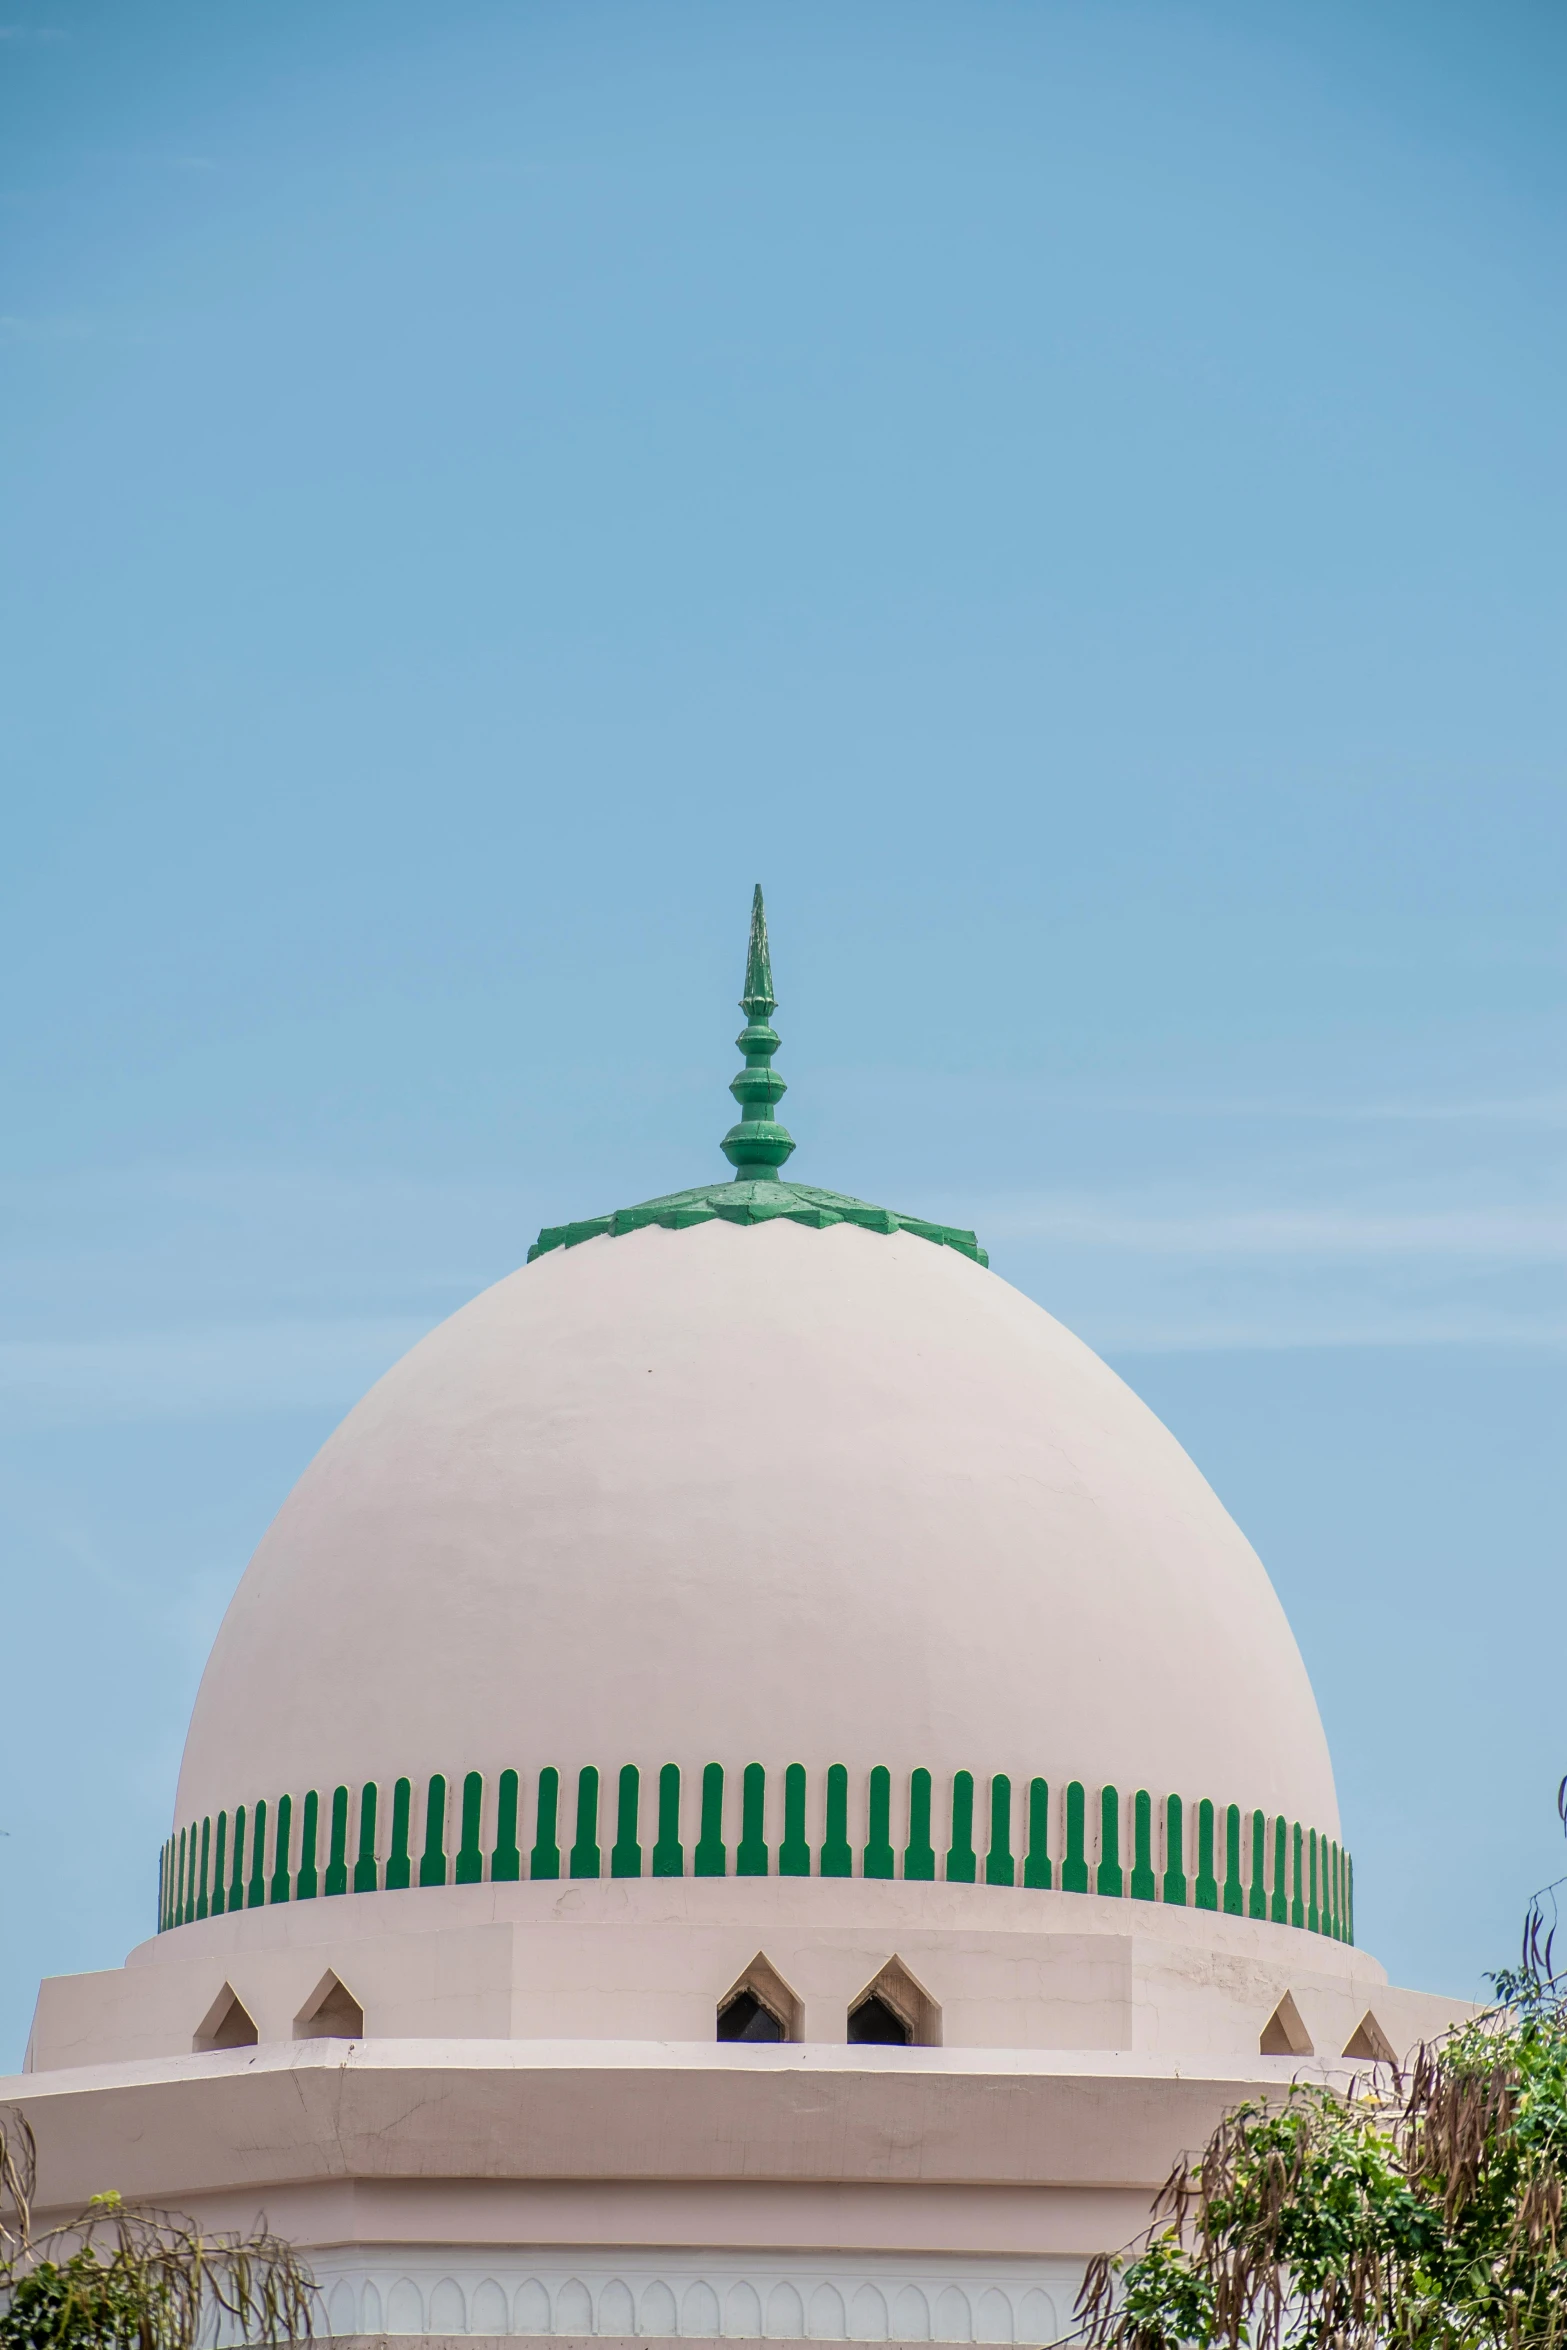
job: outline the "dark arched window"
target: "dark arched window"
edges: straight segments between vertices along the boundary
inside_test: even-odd
[[[717,2036],[718,2041],[781,2042],[785,2037],[785,2027],[778,2017],[748,1989],[741,1989],[718,2011]]]
[[[910,2045],[912,2040],[911,2028],[884,1999],[872,1991],[855,2007],[848,2017],[848,2041],[853,2044]]]

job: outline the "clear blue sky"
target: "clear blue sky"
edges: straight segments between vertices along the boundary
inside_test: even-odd
[[[1552,1792],[1567,1763],[1562,1463],[1567,1422],[1563,863],[1567,18],[1555,0],[1158,0],[714,0],[13,4],[0,33],[0,734],[4,763],[0,1481],[7,1700],[0,1718],[0,2059],[18,2057],[39,1972],[115,1964],[146,1928],[186,1714],[209,1638],[250,1550],[303,1464],[368,1381],[428,1325],[520,1261],[536,1228],[719,1173],[749,889],[766,883],[800,1176],[980,1228],[997,1267],[1104,1351],[1180,1435],[1260,1549],[1298,1629],[1333,1741],[1366,1941],[1402,1979],[1463,1990],[1511,1953],[1524,1897],[1562,1862]]]

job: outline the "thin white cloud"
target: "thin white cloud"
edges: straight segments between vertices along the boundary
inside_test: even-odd
[[[1567,1261],[1567,1209],[1522,1207],[1390,1212],[1332,1208],[1209,1209],[1195,1214],[1158,1214],[1065,1199],[997,1200],[978,1216],[989,1235],[1044,1239],[1082,1247],[1172,1257],[1332,1258],[1417,1257],[1542,1264]]]
[[[76,1340],[18,1340],[0,1344],[0,1406],[11,1423],[34,1426],[87,1422],[218,1418],[292,1410],[345,1411],[426,1331],[427,1322],[385,1317],[264,1322]]]
[[[1539,1319],[1502,1313],[1388,1313],[1374,1309],[1361,1316],[1338,1316],[1314,1322],[1308,1315],[1228,1318],[1202,1316],[1117,1320],[1113,1317],[1080,1332],[1099,1352],[1116,1358],[1140,1354],[1317,1351],[1339,1349],[1475,1348],[1559,1353],[1567,1349],[1567,1318]]]
[[[1085,1121],[1101,1116],[1321,1125],[1522,1127],[1558,1131],[1567,1127],[1567,1091],[1546,1089],[1524,1093],[1373,1097],[1362,1100],[1304,1095],[1124,1092],[1040,1083],[1008,1073],[938,1071],[845,1064],[825,1073],[819,1082],[847,1095],[872,1087],[916,1089],[922,1099],[1022,1104]]]

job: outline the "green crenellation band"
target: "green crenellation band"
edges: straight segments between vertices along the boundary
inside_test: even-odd
[[[1098,1789],[1096,1854],[1089,1851],[1087,1789],[1075,1779],[1061,1793],[1059,1889],[1198,1908],[1353,1940],[1353,1864],[1340,1844],[1322,1832],[1254,1808],[1248,1830],[1241,1806],[1197,1803],[1195,1878],[1186,1876],[1186,1806],[1174,1793],[1158,1804],[1145,1788],[1131,1794],[1131,1869],[1122,1869],[1123,1798],[1112,1784]],[[863,1832],[857,1872],[865,1878],[1052,1890],[1050,1783],[1040,1776],[1026,1781],[1023,1846],[1016,1847],[1017,1801],[1010,1773],[988,1778],[983,1869],[975,1842],[975,1775],[957,1770],[947,1783],[938,1846],[933,1775],[921,1766],[908,1773],[904,1845],[895,1842],[893,1773],[881,1764],[866,1773],[855,1819],[847,1766],[832,1763],[823,1774],[822,1838],[814,1850],[808,1836],[809,1772],[797,1762],[783,1771],[783,1829],[774,1860],[766,1837],[768,1768],[755,1761],[742,1766],[734,1875],[852,1877],[856,1872],[855,1830]],[[416,1783],[404,1776],[394,1784],[390,1846],[383,1868],[377,1849],[379,1789],[374,1780],[332,1790],[325,1863],[320,1879],[321,1795],[312,1788],[186,1822],[173,1831],[158,1853],[157,1918],[160,1932],[247,1907],[334,1894],[353,1892],[410,1890],[415,1876],[411,1839]],[[460,1844],[453,1867],[446,1852],[448,1780],[438,1772],[425,1781],[418,1886],[517,1882],[524,1876],[518,1772],[508,1769],[495,1780],[494,1844],[485,1854],[485,1776],[470,1769],[461,1780]],[[726,1766],[710,1761],[701,1773],[700,1820],[691,1873],[719,1877],[730,1873],[724,1823]],[[560,1772],[550,1765],[538,1773],[528,1878],[560,1879]],[[617,1771],[611,1877],[642,1877],[639,1766],[624,1763]],[[669,1762],[658,1773],[657,1831],[646,1874],[684,1876],[680,1766]],[[578,1879],[601,1876],[599,1768],[577,1770],[574,1835],[565,1872]],[[1155,1819],[1163,1820],[1163,1873],[1155,1849]],[[298,1871],[291,1848],[298,1818]]]
[[[971,1230],[948,1226],[783,1178],[747,1180],[736,1177],[568,1224],[543,1228],[528,1252],[527,1262],[601,1237],[622,1237],[653,1226],[677,1232],[717,1220],[744,1226],[784,1220],[818,1231],[845,1223],[882,1235],[904,1232],[963,1255],[982,1267],[988,1266],[988,1255]]]

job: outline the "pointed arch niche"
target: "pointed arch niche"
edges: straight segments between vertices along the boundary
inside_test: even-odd
[[[258,2045],[259,2035],[254,2020],[230,1985],[226,1981],[198,2026],[193,2038],[193,2051],[199,2053]]]
[[[935,2046],[941,2044],[941,2010],[895,1954],[849,2004],[846,2035],[850,2044]]]
[[[763,1953],[758,1953],[717,2004],[717,2039],[758,2043],[801,2040],[803,2036],[803,2010],[801,2000]]]
[[[333,2038],[359,2040],[365,2038],[365,2024],[362,2006],[333,1970],[328,1970],[294,2020],[294,2039]]]

